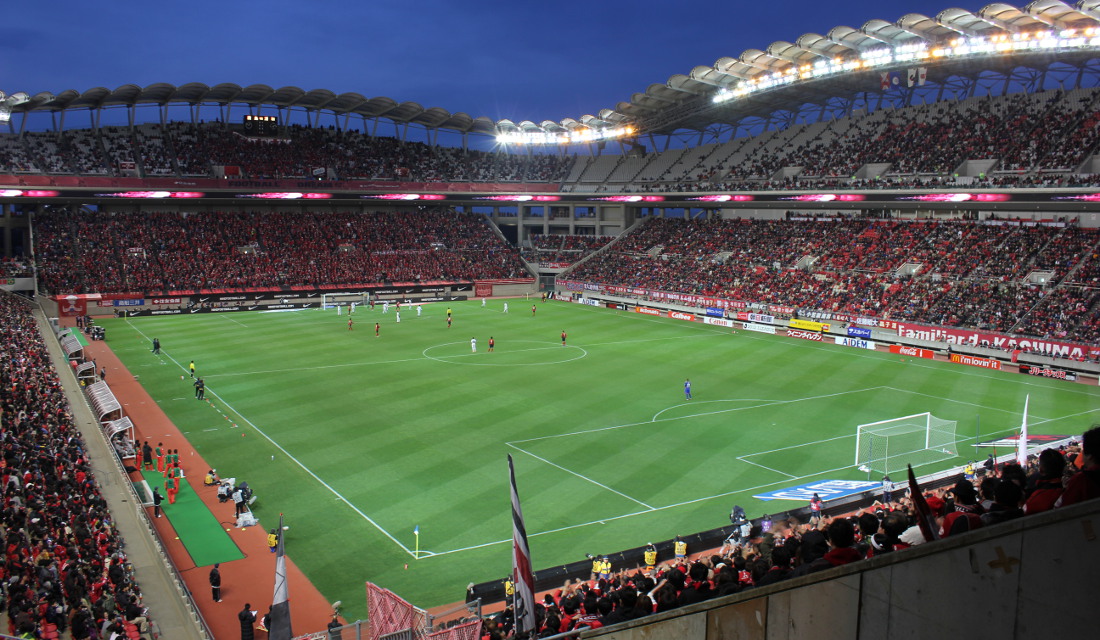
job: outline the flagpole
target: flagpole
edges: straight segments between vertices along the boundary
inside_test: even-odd
[[[1018,438],[1016,459],[1019,465],[1026,470],[1027,447],[1028,431],[1028,422],[1027,420],[1030,395],[1028,394],[1025,398],[1022,423]]]
[[[415,544],[414,559],[419,559],[419,527],[418,524],[414,530],[415,540]]]
[[[268,640],[291,640],[293,636],[290,615],[286,566],[285,561],[285,532],[283,514],[280,512],[276,552],[275,584],[271,610],[270,627],[268,631]]]

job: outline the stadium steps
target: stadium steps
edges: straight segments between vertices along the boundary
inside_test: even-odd
[[[623,238],[626,237],[644,224],[648,222],[651,218],[639,218],[632,225],[616,237],[599,249],[593,252],[579,261],[573,264],[556,276],[559,279],[567,279],[570,273],[588,261],[606,252],[614,250],[615,245]]]

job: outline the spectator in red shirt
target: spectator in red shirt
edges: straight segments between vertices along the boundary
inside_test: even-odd
[[[1039,475],[1036,484],[1025,501],[1024,510],[1029,515],[1053,509],[1055,503],[1061,496],[1064,490],[1062,478],[1066,464],[1066,460],[1061,453],[1053,449],[1044,449],[1039,456]]]
[[[1061,507],[1100,497],[1100,424],[1094,426],[1084,433],[1082,439],[1082,469],[1070,479],[1062,495],[1055,503],[1055,507]]]

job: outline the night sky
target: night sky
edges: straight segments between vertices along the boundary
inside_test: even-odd
[[[792,41],[805,32],[825,33],[837,24],[858,27],[873,17],[893,22],[909,12],[934,16],[950,6],[976,11],[987,3],[916,0],[885,2],[879,0],[742,2],[701,0],[561,1],[551,3],[483,1],[306,1],[196,0],[181,2],[54,0],[50,2],[18,2],[8,7],[0,26],[0,91],[39,93],[161,82],[285,86],[385,97],[496,119],[561,121],[611,107],[653,84],[751,48],[764,49],[775,40]]]

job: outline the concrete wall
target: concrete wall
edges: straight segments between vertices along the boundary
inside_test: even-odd
[[[1100,499],[1052,512],[1035,515],[968,534],[757,590],[646,618],[641,621],[586,633],[582,637],[609,640],[651,640],[670,638],[681,640],[792,640],[806,638],[836,638],[868,640],[904,638],[940,640],[947,638],[995,638],[999,640],[1096,637],[1096,610],[1100,589],[1095,571],[1100,567]]]

